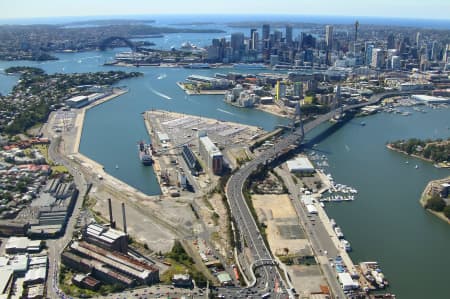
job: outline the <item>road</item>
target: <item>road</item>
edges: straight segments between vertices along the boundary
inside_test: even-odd
[[[72,238],[75,227],[75,223],[80,213],[81,209],[83,196],[86,192],[87,186],[83,176],[79,170],[72,165],[71,161],[59,153],[60,137],[58,137],[53,140],[49,147],[49,156],[51,160],[66,167],[72,175],[75,183],[79,191],[79,195],[72,214],[67,223],[64,235],[58,239],[47,241],[48,248],[49,266],[47,284],[47,295],[51,298],[55,298],[60,297],[56,294],[58,282],[58,268],[60,264],[60,256],[64,248]]]
[[[258,227],[252,215],[244,197],[243,192],[245,183],[251,174],[257,170],[258,166],[268,164],[285,152],[300,145],[304,138],[304,135],[321,124],[329,120],[335,116],[336,110],[318,117],[312,121],[305,124],[303,128],[299,127],[289,134],[281,138],[275,143],[273,147],[264,151],[252,161],[248,162],[235,172],[230,178],[226,187],[226,193],[229,203],[232,215],[235,220],[239,234],[238,238],[243,238],[251,253],[253,261],[262,260],[273,260],[272,254],[266,245],[261,235]],[[287,286],[276,267],[272,265],[263,265],[254,271],[257,278],[257,282],[250,286],[250,289],[259,293],[265,293],[270,292],[278,297],[280,294],[275,292],[275,285],[277,280],[281,290],[286,290],[290,297],[294,297],[293,292]],[[382,99],[399,95],[404,95],[414,93],[421,93],[421,91],[407,92],[386,92],[374,95],[367,102],[343,107],[343,112],[353,109],[357,109],[366,106],[376,104]],[[321,230],[312,237],[312,241],[320,248],[328,247],[325,242],[326,237],[324,232]],[[335,285],[335,279],[331,278],[331,273],[326,273],[330,280],[330,285]],[[237,255],[242,265],[247,263],[242,255]]]
[[[333,258],[340,254],[338,249],[329,234],[320,218],[316,215],[310,215],[304,208],[300,201],[300,189],[294,182],[288,170],[280,169],[277,168],[276,172],[282,177],[289,192],[292,203],[302,225],[307,233],[315,255],[318,259],[322,270],[329,283],[332,293],[339,296],[341,298],[345,298],[344,292],[335,278],[335,272],[329,263],[329,258]]]

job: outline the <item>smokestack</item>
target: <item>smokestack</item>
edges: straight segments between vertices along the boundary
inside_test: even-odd
[[[111,198],[108,198],[109,213],[110,223],[110,227],[112,228],[116,227],[115,226],[113,219],[112,208]]]
[[[123,224],[123,230],[126,235],[127,233],[126,217],[125,212],[125,205],[126,204],[122,203],[122,208]]]

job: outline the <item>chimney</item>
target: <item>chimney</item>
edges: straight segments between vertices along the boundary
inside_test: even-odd
[[[111,198],[108,198],[109,214],[110,222],[110,226],[111,228],[115,228],[115,224],[113,220],[112,207]]]
[[[126,204],[122,203],[122,208],[123,224],[123,230],[126,235],[127,233],[126,217],[125,212],[125,205]]]

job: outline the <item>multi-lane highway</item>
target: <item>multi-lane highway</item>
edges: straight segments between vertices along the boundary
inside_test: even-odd
[[[236,224],[239,235],[238,238],[242,238],[246,241],[244,243],[251,253],[253,261],[273,259],[271,252],[266,246],[255,221],[247,204],[243,194],[244,185],[249,176],[261,165],[269,163],[294,145],[297,146],[303,141],[304,135],[301,128],[298,128],[291,133],[281,138],[275,143],[273,147],[264,151],[257,157],[243,166],[231,176],[226,187],[226,194],[229,202],[230,208]],[[285,296],[288,292],[289,297],[293,297],[292,291],[284,281],[275,266],[269,264],[265,264],[255,269],[253,275],[256,280],[251,288],[259,294],[272,293],[275,297]],[[385,92],[372,96],[367,102],[343,107],[343,112],[353,109],[375,104],[385,98],[414,93],[412,92]],[[335,110],[320,116],[304,125],[304,133],[307,133],[319,125],[329,120],[335,116],[336,112]],[[241,265],[247,265],[244,255],[237,255]],[[284,296],[279,292],[283,290]],[[251,273],[254,269],[248,269]]]

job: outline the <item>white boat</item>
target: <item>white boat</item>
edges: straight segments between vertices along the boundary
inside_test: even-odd
[[[420,167],[417,165],[416,164],[414,168],[417,169]]]
[[[344,235],[341,230],[340,227],[336,226],[334,229],[335,232],[337,237],[340,239],[344,238]]]
[[[344,239],[342,239],[341,242],[343,248],[348,252],[352,250],[350,243],[350,242]]]
[[[336,227],[336,223],[334,219],[330,219],[330,223],[334,229],[335,225]]]
[[[116,164],[115,167],[117,169],[120,167]]]

